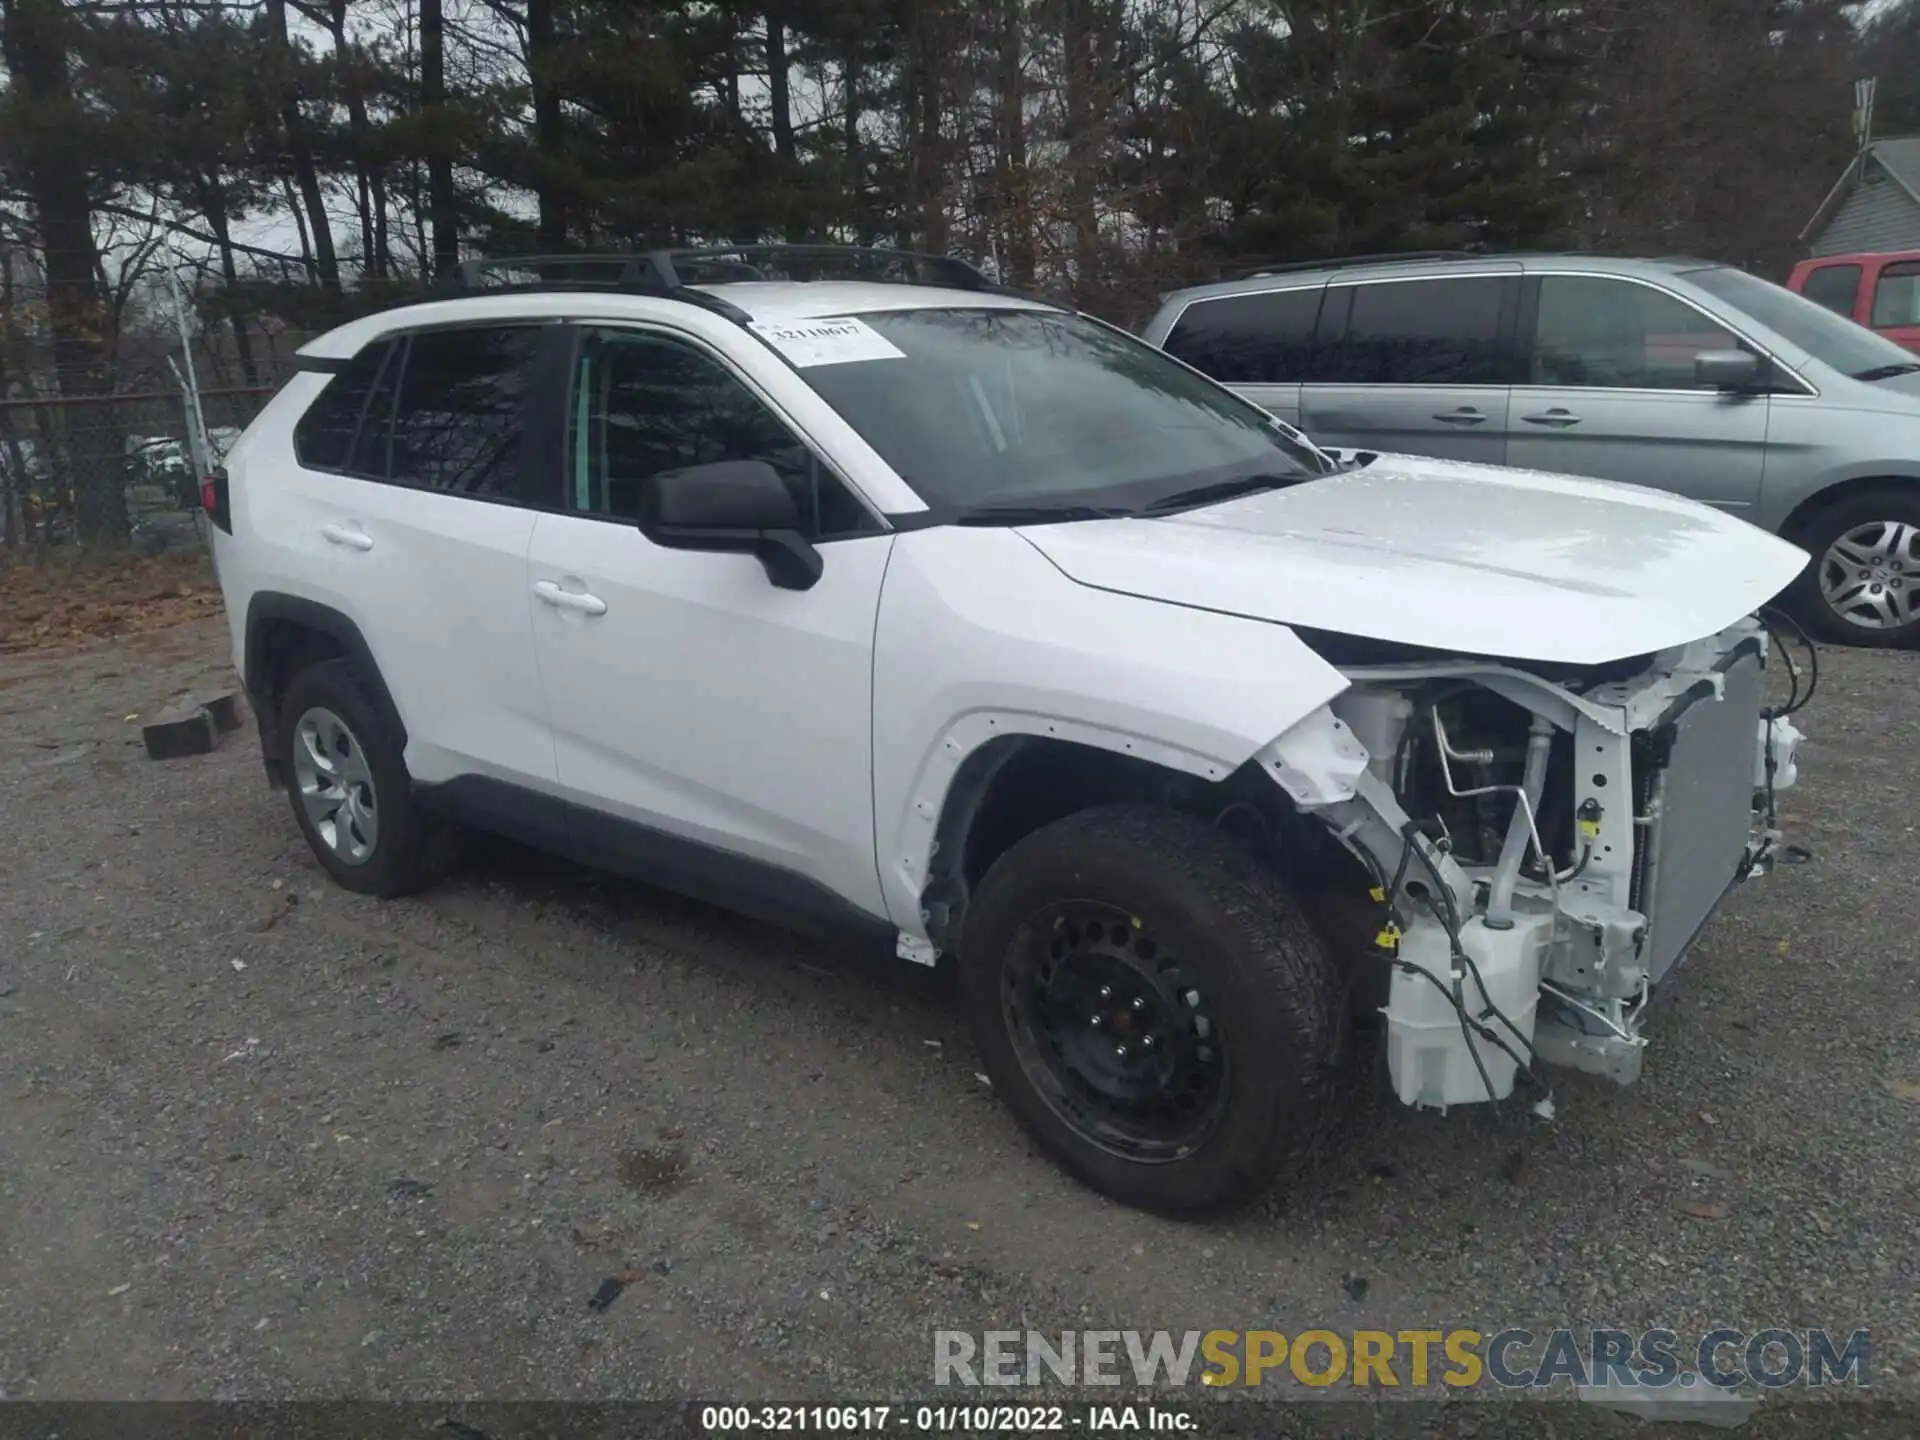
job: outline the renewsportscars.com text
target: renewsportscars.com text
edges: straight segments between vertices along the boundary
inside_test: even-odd
[[[1765,1388],[1870,1384],[1871,1339],[1868,1330],[1714,1330],[1687,1342],[1675,1330],[1561,1329],[1538,1333],[1516,1327],[1494,1332],[1456,1328],[1388,1331],[1311,1329],[1290,1334],[1268,1330],[1039,1332],[1035,1331],[935,1332],[933,1378],[936,1385],[969,1387],[1059,1384],[1093,1386],[1263,1386],[1400,1388],[1497,1386],[1506,1389],[1547,1389],[1559,1383],[1647,1388],[1707,1386],[1730,1389],[1749,1383]]]

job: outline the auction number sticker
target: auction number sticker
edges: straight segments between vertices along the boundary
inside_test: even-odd
[[[802,368],[853,362],[905,358],[904,353],[864,322],[856,318],[841,318],[774,322],[756,321],[750,327],[797,367]]]

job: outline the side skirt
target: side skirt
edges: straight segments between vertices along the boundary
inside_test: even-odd
[[[891,957],[899,934],[891,922],[860,909],[808,877],[504,781],[482,776],[461,776],[440,784],[415,786],[415,793],[424,805],[450,819],[562,857],[822,939],[873,947]]]

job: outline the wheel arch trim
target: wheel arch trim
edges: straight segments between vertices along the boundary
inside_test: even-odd
[[[406,727],[367,641],[356,623],[337,608],[300,596],[274,591],[259,591],[250,598],[245,619],[243,681],[254,710],[269,780],[276,784],[284,782],[277,750],[278,721],[272,684],[275,655],[275,636],[283,624],[322,634],[338,644],[368,690],[368,697],[405,752],[408,740]]]

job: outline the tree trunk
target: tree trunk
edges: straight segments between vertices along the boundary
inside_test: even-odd
[[[843,182],[856,242],[863,246],[872,245],[874,230],[866,198],[865,161],[860,139],[859,126],[862,113],[860,88],[862,72],[860,53],[860,37],[856,34],[848,39],[843,62],[844,107],[843,136],[845,175]]]
[[[103,393],[111,389],[107,335],[112,313],[94,233],[86,158],[73,148],[79,114],[68,76],[69,59],[61,0],[7,0],[0,43],[10,81],[30,117],[17,137],[24,186],[44,256],[49,328],[59,393],[71,401]],[[69,453],[77,535],[83,543],[122,543],[128,533],[121,445],[110,407],[101,407],[105,424],[83,424]],[[97,407],[74,406],[79,415]]]
[[[1095,166],[1092,0],[1061,0],[1065,93],[1064,98],[1068,201],[1074,236],[1075,297],[1084,300],[1097,280],[1099,238]]]
[[[383,272],[375,210],[379,182],[377,157],[373,154],[369,117],[357,58],[346,31],[346,0],[332,0],[327,20],[347,105],[355,172],[356,206],[361,232],[363,274],[379,277]]]
[[[245,385],[251,388],[259,385],[259,373],[253,356],[248,315],[238,293],[239,279],[235,254],[232,246],[228,208],[225,197],[216,178],[196,175],[194,181],[200,206],[216,239],[224,286],[223,306],[234,334],[236,352]]]
[[[444,21],[441,0],[420,0],[420,26],[421,108],[431,127],[427,159],[428,181],[428,207],[432,237],[432,270],[437,276],[451,273],[458,265],[458,222],[452,177],[452,158],[439,127],[444,124],[445,90],[444,49]]]
[[[932,6],[924,1],[914,6],[910,41],[911,52],[905,110],[907,118],[911,208],[918,213],[904,218],[903,230],[917,221],[920,245],[929,252],[941,253],[946,249],[948,233],[942,161],[940,59]]]
[[[795,187],[796,195],[786,229],[789,242],[811,238],[812,222],[799,181],[799,166],[791,108],[790,71],[784,13],[781,6],[770,4],[765,14],[767,63],[772,132],[776,151],[789,185]]]
[[[999,62],[1000,152],[999,197],[1007,277],[1014,286],[1032,287],[1037,264],[1026,147],[1022,0],[1001,0],[1001,28]]]
[[[301,110],[297,88],[293,83],[294,57],[287,31],[286,0],[266,0],[270,37],[282,87],[280,113],[284,137],[307,222],[315,268],[321,286],[337,292],[340,288],[340,273],[316,163],[311,131]]]
[[[527,0],[528,63],[534,110],[536,158],[534,182],[539,212],[538,231],[541,250],[558,253],[566,249],[569,225],[565,177],[565,141],[560,93],[554,72],[555,66],[552,0]]]

